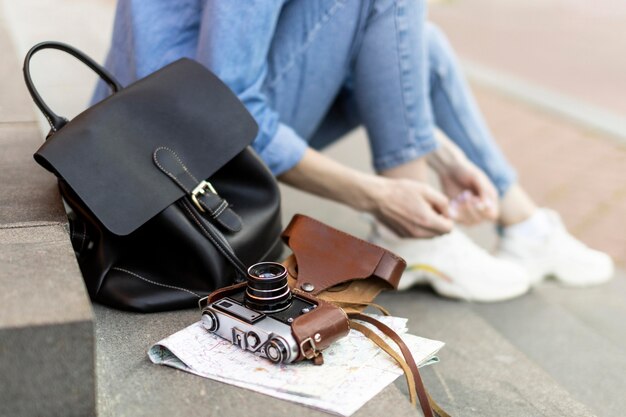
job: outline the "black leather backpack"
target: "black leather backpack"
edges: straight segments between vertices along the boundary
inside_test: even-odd
[[[149,312],[191,307],[213,290],[233,283],[246,275],[246,265],[279,257],[282,249],[279,237],[281,229],[279,192],[275,178],[249,146],[257,132],[257,125],[240,101],[217,77],[200,64],[188,59],[181,59],[124,88],[102,67],[81,52],[63,43],[45,42],[33,47],[26,56],[24,64],[25,81],[34,101],[50,123],[51,129],[46,141],[34,155],[36,161],[58,177],[61,194],[70,209],[71,238],[89,294],[94,301],[120,309]],[[43,101],[33,85],[29,70],[30,58],[41,49],[57,49],[71,54],[96,72],[113,89],[113,94],[69,121],[55,114]]]

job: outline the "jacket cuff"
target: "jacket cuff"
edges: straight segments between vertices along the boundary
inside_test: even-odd
[[[293,129],[279,122],[276,133],[272,139],[260,150],[255,146],[256,140],[253,146],[261,158],[268,166],[273,174],[277,176],[289,170],[299,163],[307,149],[308,145]]]

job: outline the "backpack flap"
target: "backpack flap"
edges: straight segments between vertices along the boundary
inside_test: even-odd
[[[201,64],[188,59],[181,59],[134,83],[81,113],[48,138],[34,156],[37,162],[65,181],[110,233],[121,236],[129,234],[187,193],[156,166],[153,156],[157,149],[169,149],[199,181],[206,180],[248,146],[256,136],[259,127],[243,105],[227,86]]]

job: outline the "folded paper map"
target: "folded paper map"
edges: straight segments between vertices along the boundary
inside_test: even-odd
[[[308,361],[294,364],[275,364],[268,360],[241,349],[230,342],[209,332],[197,321],[188,327],[158,342],[149,349],[148,354],[153,363],[169,366],[204,377],[241,387],[343,416],[349,416],[404,372],[382,349],[360,333],[352,329],[348,336],[335,343],[323,352],[325,364],[317,366]],[[436,353],[443,347],[444,343],[408,334],[406,327],[407,319],[394,317],[374,316],[399,333],[413,354],[416,361],[420,366],[438,361]],[[386,339],[393,347],[393,342]]]

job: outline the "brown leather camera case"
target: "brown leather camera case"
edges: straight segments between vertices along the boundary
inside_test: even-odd
[[[336,229],[305,215],[296,214],[281,235],[284,241],[294,253],[282,263],[288,268],[291,286],[314,295],[322,299],[342,305],[348,313],[362,311],[383,290],[397,289],[397,285],[406,266],[406,261],[389,251]]]

